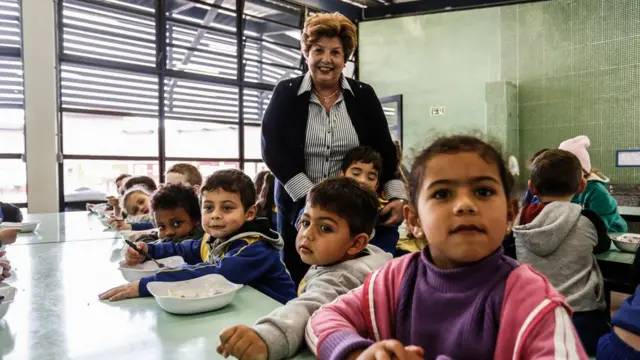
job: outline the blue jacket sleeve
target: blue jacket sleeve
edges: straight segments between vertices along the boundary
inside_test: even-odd
[[[205,259],[202,259],[200,250],[202,242],[200,238],[199,240],[190,240],[179,243],[172,242],[152,244],[148,244],[148,253],[155,259],[161,259],[173,256],[181,256],[187,264],[195,265],[200,263]]]
[[[151,295],[147,289],[147,284],[152,281],[173,282],[192,279],[211,274],[220,274],[233,283],[246,285],[251,283],[263,275],[272,266],[272,262],[280,258],[272,256],[272,249],[268,249],[269,245],[260,241],[251,244],[233,249],[218,259],[213,263],[202,263],[194,265],[185,265],[160,271],[153,276],[145,277],[140,280],[139,289],[140,296],[149,296]]]
[[[132,231],[136,231],[149,230],[154,228],[154,226],[152,222],[139,222],[135,223],[131,223]]]

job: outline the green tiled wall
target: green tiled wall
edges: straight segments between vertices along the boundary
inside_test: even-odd
[[[539,148],[556,147],[564,139],[583,134],[592,138],[590,152],[593,166],[598,167],[616,183],[640,183],[640,168],[615,168],[615,149],[640,148],[640,0],[554,0],[530,4],[365,22],[360,24],[360,75],[362,80],[374,86],[379,96],[404,94],[404,149],[422,145],[431,133],[476,130],[499,135],[510,152],[515,143],[523,161]],[[517,85],[517,118],[510,131],[504,132],[499,119],[488,119],[496,114],[485,97],[489,95],[488,84],[500,81]],[[446,115],[433,117],[428,114],[430,106],[446,106]]]

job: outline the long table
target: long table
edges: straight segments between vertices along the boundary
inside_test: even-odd
[[[153,298],[131,299],[112,303],[98,300],[98,294],[112,287],[126,283],[117,269],[117,263],[122,257],[123,242],[117,234],[96,228],[87,232],[95,222],[94,216],[85,212],[34,216],[43,222],[38,234],[20,235],[16,244],[7,247],[8,256],[14,269],[13,276],[5,282],[18,288],[16,298],[4,319],[0,321],[0,359],[92,359],[208,359],[221,358],[216,351],[219,333],[227,327],[238,324],[251,324],[281,304],[250,287],[246,286],[238,292],[232,304],[220,310],[196,315],[174,315],[161,310]],[[309,352],[304,351],[295,358],[308,359],[314,358]],[[57,233],[49,233],[53,229],[63,229]]]

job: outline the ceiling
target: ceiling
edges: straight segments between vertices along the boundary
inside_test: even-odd
[[[341,0],[341,1],[353,4],[362,7],[367,7],[382,6],[391,4],[402,3],[406,2],[419,1],[420,0]]]

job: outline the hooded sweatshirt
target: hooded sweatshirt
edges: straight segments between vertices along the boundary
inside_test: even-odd
[[[284,303],[296,297],[295,286],[292,280],[280,258],[280,252],[284,245],[284,241],[278,233],[270,229],[269,221],[265,218],[259,218],[252,221],[246,222],[235,234],[225,238],[214,238],[207,234],[202,239],[190,240],[179,243],[148,244],[148,252],[154,259],[160,259],[172,256],[181,256],[188,265],[184,265],[160,270],[154,275],[142,278],[139,284],[139,290],[140,296],[151,296],[146,285],[152,281],[174,282],[192,279],[211,274],[220,274],[233,283],[250,286],[279,302]]]
[[[602,218],[606,225],[609,232],[628,232],[627,224],[618,211],[618,206],[616,200],[611,196],[606,187],[610,180],[601,173],[591,173],[587,178],[587,186],[583,192],[574,196],[570,202],[581,205],[583,208],[592,210]]]
[[[597,310],[605,309],[603,278],[594,255],[594,249],[598,244],[598,232],[595,225],[586,217],[582,215],[582,208],[578,205],[567,202],[552,202],[547,204],[532,204],[523,208],[513,232],[515,237],[516,251],[518,261],[529,264],[548,278],[551,283],[566,299],[575,312]]]
[[[323,305],[330,303],[338,297],[362,285],[366,276],[373,271],[380,268],[393,257],[390,254],[373,245],[368,245],[357,258],[329,266],[312,266],[303,279],[299,287],[299,297],[289,302],[256,322],[254,329],[267,345],[269,350],[268,359],[273,360],[288,358],[293,356],[304,342],[307,322],[313,313]]]

